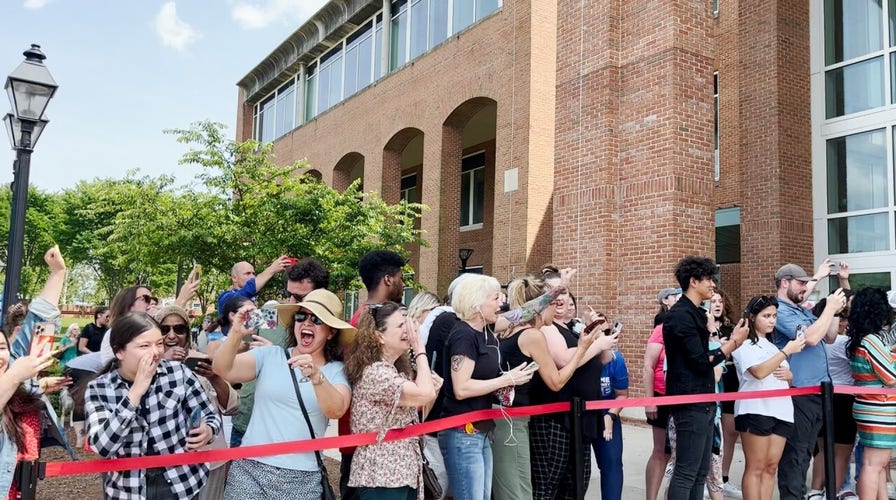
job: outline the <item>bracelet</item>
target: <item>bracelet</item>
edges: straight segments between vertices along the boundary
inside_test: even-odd
[[[427,356],[427,353],[425,352],[421,352],[416,354],[415,353],[414,359],[416,360],[418,357],[423,356]]]
[[[317,386],[323,384],[324,380],[324,375],[322,371],[319,373],[318,381],[315,383],[316,382],[312,382],[312,385]]]

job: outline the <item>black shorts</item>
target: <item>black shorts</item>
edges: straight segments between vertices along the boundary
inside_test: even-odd
[[[654,427],[665,429],[667,429],[670,416],[670,410],[669,406],[657,406],[657,418],[655,419],[647,418],[647,423]],[[654,397],[660,397],[664,395],[654,391]]]
[[[853,404],[855,399],[854,395],[835,393],[833,401],[834,433],[834,440],[835,444],[851,445],[855,443],[857,432],[857,426],[852,413]],[[825,427],[823,424],[819,433],[819,437],[824,438]]]
[[[793,429],[793,423],[786,422],[776,418],[762,415],[752,414],[744,414],[735,417],[735,429],[739,432],[747,432],[759,436],[768,436],[773,434],[787,438],[791,436]]]
[[[739,391],[739,380],[733,362],[726,361],[726,371],[723,373],[722,378],[724,393],[734,393]],[[721,410],[723,414],[734,414],[734,400],[730,401],[721,401]]]

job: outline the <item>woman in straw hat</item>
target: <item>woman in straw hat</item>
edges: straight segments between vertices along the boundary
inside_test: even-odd
[[[247,304],[239,310],[228,334],[213,359],[213,371],[233,384],[256,380],[255,403],[252,416],[242,442],[246,446],[309,439],[312,435],[300,408],[289,369],[301,383],[297,384],[313,427],[313,436],[323,436],[329,419],[336,419],[343,415],[349,406],[351,391],[340,360],[342,345],[353,341],[356,330],[337,316],[343,312],[342,302],[331,291],[319,289],[311,292],[298,304],[284,304],[278,307],[279,322],[293,334],[287,337],[285,347],[263,346],[237,355],[242,338],[251,333],[244,324],[255,305]],[[234,461],[232,465],[225,490],[225,499],[243,500],[272,498],[319,499],[322,492],[321,475],[314,453],[295,453]]]

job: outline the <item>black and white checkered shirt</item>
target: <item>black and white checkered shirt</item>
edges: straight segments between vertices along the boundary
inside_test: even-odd
[[[98,454],[106,458],[118,458],[169,454],[185,451],[186,441],[190,427],[189,421],[193,408],[201,408],[202,419],[217,436],[222,429],[222,421],[195,375],[181,364],[162,360],[157,368],[155,376],[137,408],[133,406],[127,396],[131,384],[120,376],[116,368],[100,376],[88,385],[85,400],[89,443]],[[164,475],[169,481],[175,498],[187,500],[195,496],[205,483],[209,472],[207,464],[174,466],[166,469]],[[145,498],[145,470],[133,470],[103,474],[106,499],[141,500]]]

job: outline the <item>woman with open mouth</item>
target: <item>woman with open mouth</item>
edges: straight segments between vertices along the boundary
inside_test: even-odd
[[[351,397],[351,390],[341,362],[342,345],[352,342],[357,330],[337,316],[342,314],[343,304],[336,295],[326,289],[317,289],[306,295],[301,303],[278,305],[279,323],[293,334],[288,336],[284,347],[271,345],[255,348],[237,355],[243,337],[252,333],[244,324],[253,305],[248,304],[239,310],[225,339],[213,358],[212,370],[232,384],[256,380],[255,401],[251,418],[242,441],[243,446],[302,440],[324,435],[329,419],[338,419],[347,411]],[[238,460],[232,464],[225,489],[224,499],[243,500],[278,498],[320,499],[322,492],[322,477],[315,452],[306,452]],[[304,404],[312,429],[307,426],[305,413],[299,406]]]

